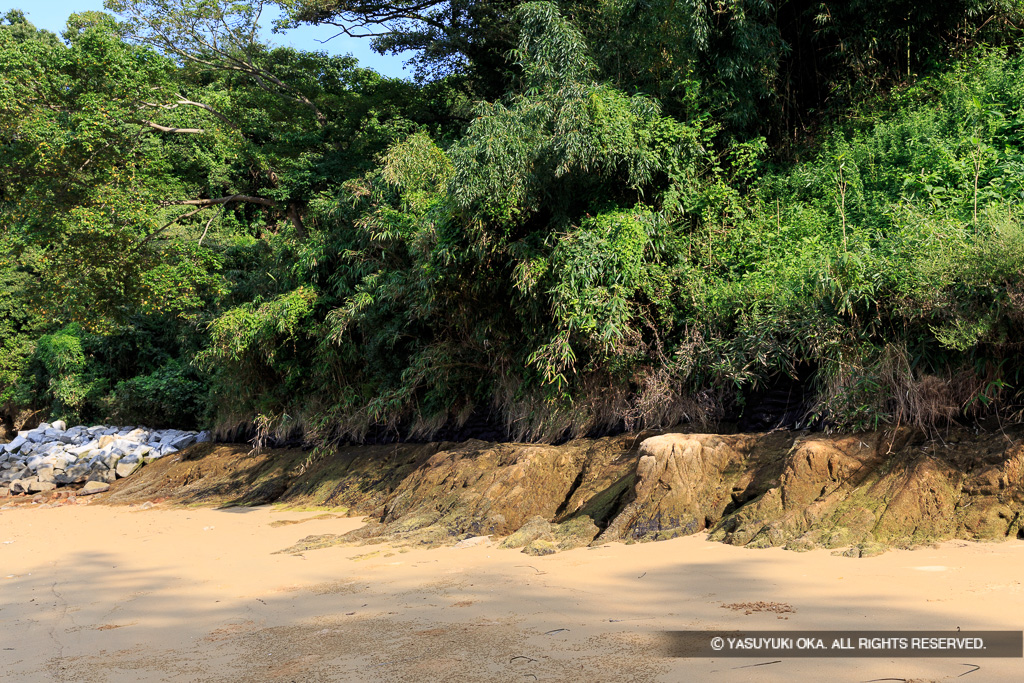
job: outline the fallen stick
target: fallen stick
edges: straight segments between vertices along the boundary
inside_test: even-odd
[[[733,667],[733,670],[763,666],[775,664],[783,662],[780,660],[774,660],[776,661],[765,662],[756,664],[746,665],[738,667]]]

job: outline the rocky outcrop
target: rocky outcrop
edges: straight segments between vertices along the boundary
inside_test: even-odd
[[[762,496],[723,518],[714,528],[711,539],[754,547],[783,546],[799,551],[816,547],[873,549],[879,546],[908,546],[952,538],[996,540],[1017,536],[1020,511],[1024,509],[1021,484],[1022,440],[1001,433],[968,437],[959,434],[952,441],[915,439],[909,429],[895,434],[878,433],[855,436],[808,435],[798,438],[784,458],[781,475]]]
[[[931,439],[905,429],[894,432],[839,436],[783,431],[765,434],[641,434],[577,440],[558,446],[482,442],[385,445],[343,448],[331,455],[315,458],[300,450],[279,450],[253,457],[246,447],[208,444],[193,446],[179,458],[156,460],[111,487],[104,500],[129,503],[168,497],[189,504],[247,505],[264,503],[339,508],[368,517],[366,526],[350,534],[308,537],[286,551],[297,552],[342,543],[453,544],[469,538],[504,537],[499,543],[537,556],[593,543],[653,541],[704,531],[714,540],[751,547],[832,548],[852,556],[866,556],[893,546],[909,546],[952,538],[991,540],[1024,537],[1024,431],[972,434],[962,430]],[[35,482],[53,476],[43,464],[36,464]],[[133,461],[123,456],[113,468],[130,467]]]
[[[871,555],[886,547],[909,546],[951,538],[996,539],[1016,538],[1024,521],[1024,438],[1001,433],[932,439],[907,431],[843,436],[787,432],[741,435],[669,434],[575,441],[559,447],[473,443],[442,447],[395,482],[370,525],[346,537],[318,539],[314,546],[338,542],[388,540],[394,542],[438,543],[472,534],[506,535],[503,545],[540,555],[590,543],[650,541],[707,531],[712,539],[748,547],[845,548],[848,555]]]
[[[589,544],[601,530],[595,521],[609,517],[614,498],[606,491],[635,466],[636,435],[574,441],[558,446],[527,444],[495,444],[472,440],[459,444],[441,444],[435,451],[399,477],[380,473],[394,484],[373,511],[373,521],[365,527],[343,537],[308,539],[295,549],[306,549],[342,542],[369,542],[382,541],[433,545],[472,536],[487,535],[507,536],[527,526],[533,520],[552,520],[555,524],[550,535],[558,550]],[[523,545],[549,539],[539,534],[523,540]],[[359,488],[361,484],[348,480],[345,489]],[[365,471],[363,466],[352,466],[348,472]],[[397,453],[414,446],[391,447]]]
[[[689,535],[708,528],[720,519],[734,504],[733,496],[748,470],[757,467],[757,459],[769,460],[774,453],[767,440],[763,440],[761,449],[755,449],[758,439],[749,437],[696,434],[666,434],[647,439],[640,444],[632,489],[626,503],[600,536],[600,540],[660,540],[681,535]]]

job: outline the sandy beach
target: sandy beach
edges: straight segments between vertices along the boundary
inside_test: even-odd
[[[1024,542],[983,544],[955,541],[929,548],[858,559],[835,556],[828,551],[749,550],[709,542],[701,535],[656,543],[583,548],[541,558],[483,544],[465,548],[409,549],[382,545],[320,549],[297,556],[276,553],[308,535],[342,533],[362,524],[359,519],[267,507],[220,509],[88,505],[47,508],[22,504],[0,512],[0,679],[14,681],[633,681],[951,680],[990,681],[1019,679],[1024,663],[1017,659],[674,659],[662,657],[656,644],[658,631],[692,629],[823,629],[1018,630],[1024,622],[1024,587],[1021,576]]]

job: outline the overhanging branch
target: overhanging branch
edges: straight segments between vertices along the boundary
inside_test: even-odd
[[[180,106],[192,106],[203,109],[216,117],[231,128],[236,129],[240,128],[237,124],[215,108],[207,104],[187,99],[182,94],[177,94],[175,103],[171,104],[162,104],[154,102],[143,102],[142,104],[147,107],[168,110],[172,110],[176,109]]]
[[[272,207],[276,207],[277,203],[272,200],[261,197],[238,194],[234,195],[210,199],[176,200],[168,200],[158,203],[162,206],[175,206],[173,205],[207,207],[235,202],[252,203]]]
[[[264,197],[237,194],[218,198],[179,200],[167,200],[159,202],[159,206],[193,206],[198,208],[174,219],[159,229],[147,236],[139,246],[140,247],[152,238],[183,219],[194,215],[205,208],[237,202],[255,204],[280,209],[280,203]],[[304,239],[307,235],[301,216],[298,204],[294,202],[288,202],[285,208],[285,214],[294,227],[299,237]]]
[[[192,134],[204,134],[206,129],[196,128],[180,128],[163,126],[151,121],[143,121],[142,123],[150,128],[163,132],[171,133]]]

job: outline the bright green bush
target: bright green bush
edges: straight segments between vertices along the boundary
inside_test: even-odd
[[[70,423],[78,423],[94,412],[96,402],[108,387],[103,378],[97,375],[95,367],[86,353],[84,344],[86,335],[78,324],[71,324],[57,331],[39,338],[29,365],[31,374],[25,388],[31,397],[31,403],[41,403],[48,406],[51,419],[62,419]]]

